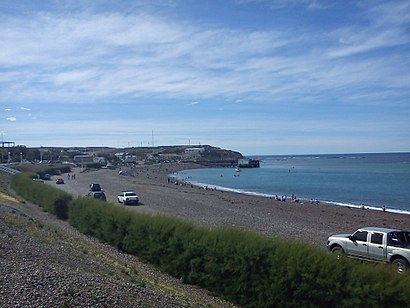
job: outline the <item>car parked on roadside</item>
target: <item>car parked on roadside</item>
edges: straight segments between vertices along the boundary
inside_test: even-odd
[[[88,197],[101,200],[103,201],[107,201],[107,199],[105,193],[102,191],[91,191],[85,196]]]
[[[344,254],[353,258],[375,262],[385,263],[389,263],[393,265],[398,273],[401,274],[408,272],[410,264],[410,232],[394,229],[374,227],[367,227],[356,230],[353,234],[341,234],[333,235],[328,238],[327,245],[328,250],[332,252],[340,255]]]
[[[131,191],[122,191],[117,197],[118,202],[124,204],[124,205],[133,204],[138,204],[139,200],[139,198],[137,194],[135,192]]]
[[[64,180],[61,178],[59,178],[56,180],[56,184],[64,184]]]

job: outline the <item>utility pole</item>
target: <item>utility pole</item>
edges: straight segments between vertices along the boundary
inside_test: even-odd
[[[3,131],[2,130],[1,135],[1,140],[2,144],[1,151],[1,163],[3,163],[4,148]]]
[[[154,147],[154,132],[152,128],[152,147]]]

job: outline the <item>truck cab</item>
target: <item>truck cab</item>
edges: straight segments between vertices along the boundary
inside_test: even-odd
[[[358,230],[347,238],[350,240],[346,242],[346,250],[350,251],[350,255],[356,256],[360,258],[366,258],[383,261],[387,258],[387,234],[383,232],[379,232],[378,230],[366,229],[362,230]]]

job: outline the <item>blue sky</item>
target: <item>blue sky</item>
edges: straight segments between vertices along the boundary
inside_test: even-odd
[[[247,0],[199,1],[194,0],[42,1],[0,1],[0,129],[3,140],[29,146],[152,146],[152,134],[155,145],[208,144],[239,151],[244,154],[294,154],[410,151],[410,1]]]

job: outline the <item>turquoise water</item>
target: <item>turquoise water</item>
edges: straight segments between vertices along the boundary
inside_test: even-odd
[[[326,202],[359,207],[363,204],[367,207],[380,209],[383,205],[389,210],[410,212],[410,153],[396,153],[392,154],[359,154],[325,155],[273,156],[258,156],[251,157],[261,161],[261,168],[251,169],[242,169],[238,173],[232,168],[212,168],[188,170],[177,173],[177,177],[197,185],[206,186],[243,193],[272,196],[279,195],[290,196],[294,194],[302,201],[308,201],[312,199],[317,199],[321,202]]]

